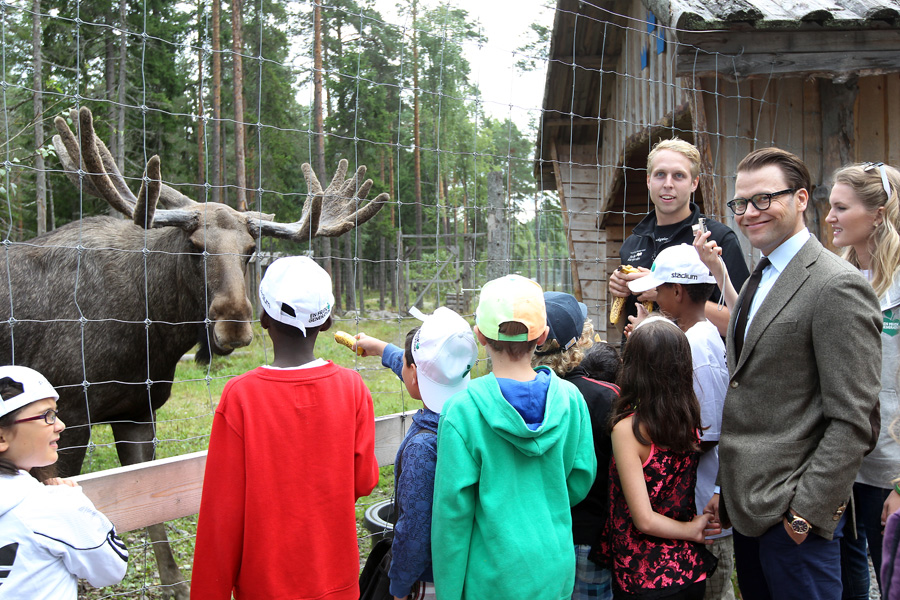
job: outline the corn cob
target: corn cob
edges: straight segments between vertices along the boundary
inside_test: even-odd
[[[618,323],[623,314],[626,298],[620,297],[615,297],[610,310],[610,323],[614,325]],[[639,273],[640,270],[630,265],[621,265],[618,269],[621,273],[626,274]],[[653,302],[647,301],[642,303],[649,314],[653,309]]]
[[[334,335],[335,341],[340,344],[343,345],[352,350],[357,341],[352,335],[343,331],[336,331]],[[356,353],[362,357],[363,352],[362,348],[357,348]]]

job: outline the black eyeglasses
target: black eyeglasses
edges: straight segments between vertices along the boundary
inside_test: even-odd
[[[786,194],[796,192],[798,188],[790,188],[778,192],[757,194],[748,199],[742,198],[736,198],[726,204],[735,215],[741,215],[745,213],[749,202],[758,210],[763,211],[769,208],[773,198]]]
[[[13,424],[15,424],[43,419],[47,425],[52,425],[56,422],[58,414],[58,410],[50,409],[41,414],[34,416],[14,421]]]

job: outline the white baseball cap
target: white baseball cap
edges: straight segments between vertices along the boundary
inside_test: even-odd
[[[7,365],[0,367],[0,381],[8,378],[19,384],[24,389],[20,394],[4,400],[0,397],[0,418],[16,410],[33,402],[49,398],[58,400],[59,396],[55,389],[43,375],[33,369],[22,366]]]
[[[416,366],[419,387],[424,405],[435,413],[440,413],[445,402],[453,395],[466,389],[470,379],[470,372],[478,357],[477,347],[471,326],[457,313],[446,307],[438,307],[432,315],[426,316],[413,306],[409,312],[423,322],[412,340],[412,353]]]
[[[267,268],[259,287],[259,297],[266,313],[273,319],[301,330],[306,335],[307,328],[321,326],[330,316],[334,301],[331,278],[325,270],[308,257],[303,256],[281,258],[275,261]]]
[[[628,282],[629,289],[636,294],[655,288],[664,283],[696,284],[717,282],[700,258],[695,248],[687,244],[680,244],[664,249],[658,254],[651,267],[651,272],[647,275]]]

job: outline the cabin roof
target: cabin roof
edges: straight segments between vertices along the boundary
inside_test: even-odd
[[[705,0],[644,0],[647,7],[666,25],[677,29],[695,31],[715,29],[753,29],[757,30],[819,28],[897,28],[900,24],[900,0],[718,0],[712,3]]]
[[[625,34],[648,30],[644,21],[651,12],[675,43],[675,76],[724,77],[733,80],[756,77],[821,77],[839,80],[900,71],[900,0],[693,0],[642,0],[645,14],[633,15],[635,3],[628,0],[558,0],[552,32],[534,171],[542,189],[556,189],[551,153],[552,139],[575,144],[601,139],[602,127],[617,116],[606,114],[609,98],[616,83]]]

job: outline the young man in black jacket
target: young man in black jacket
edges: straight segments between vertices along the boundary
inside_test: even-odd
[[[699,184],[700,154],[695,146],[681,139],[662,140],[652,148],[648,156],[647,185],[655,210],[642,220],[624,242],[620,251],[621,264],[640,268],[642,273],[626,274],[616,271],[610,277],[608,285],[611,296],[626,298],[625,315],[635,315],[635,302],[655,301],[655,290],[649,290],[637,296],[633,295],[627,285],[629,281],[645,276],[658,253],[665,248],[682,243],[692,244],[694,237],[692,226],[704,217],[706,227],[711,233],[710,239],[715,240],[723,250],[722,256],[735,289],[739,290],[750,274],[736,235],[732,229],[701,214],[698,206],[689,200]],[[719,292],[717,288],[706,307],[706,315],[724,337],[730,315],[727,307],[718,308]]]

